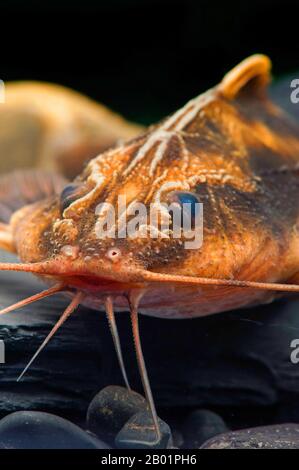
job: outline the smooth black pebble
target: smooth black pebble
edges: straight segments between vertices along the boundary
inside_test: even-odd
[[[161,438],[157,442],[157,436],[151,413],[147,411],[138,413],[131,417],[117,435],[115,439],[115,447],[122,449],[136,449],[140,448],[145,449],[166,449],[172,441],[171,438],[171,431],[168,425],[159,418],[159,422],[161,434]]]
[[[123,387],[117,386],[108,386],[100,391],[93,399],[90,404],[87,413],[87,428],[103,440],[112,444],[116,435],[129,419],[138,412],[148,410],[148,405],[144,397],[134,391],[130,391]]]
[[[31,411],[19,411],[11,414],[3,418],[0,422],[0,448],[3,449],[105,449],[109,448],[106,444],[88,434],[77,426],[67,420],[55,415],[43,412]]]
[[[225,433],[228,429],[225,423],[221,417],[217,414],[209,410],[201,409],[192,412],[186,419],[182,426],[182,432],[184,440],[184,448],[195,449],[200,447],[204,442],[218,434]]]

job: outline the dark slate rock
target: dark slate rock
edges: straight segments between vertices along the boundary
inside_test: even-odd
[[[87,414],[87,428],[99,437],[109,442],[113,442],[116,435],[128,420],[135,414],[148,409],[147,403],[144,397],[134,391],[130,391],[123,387],[117,386],[108,386],[99,392],[93,399],[89,406]]]
[[[291,341],[299,336],[298,300],[275,301],[268,305],[189,320],[166,320],[140,316],[140,326],[144,353],[156,405],[173,409],[224,406],[234,407],[273,406],[289,400],[290,394],[296,402],[299,397],[299,366],[290,361]],[[32,366],[22,381],[16,384],[16,379],[46,335],[68,302],[62,295],[57,295],[0,317],[0,338],[6,342],[6,364],[0,364],[0,415],[23,409],[42,410],[61,414],[77,413],[83,417],[93,396],[108,384],[123,384],[108,326],[103,313],[80,307],[63,326]],[[41,290],[44,286],[27,273],[1,273],[0,274],[0,306],[5,306]],[[135,356],[129,317],[126,313],[120,313],[117,318],[130,381],[133,389],[142,392]]]
[[[293,400],[291,396],[289,396],[287,401],[283,401],[278,407],[276,407],[275,413],[273,417],[273,422],[277,424],[280,423],[299,423],[299,407],[298,398],[296,395]]]
[[[157,435],[154,426],[152,417],[150,412],[140,412],[131,417],[129,421],[124,426],[117,435],[115,439],[115,444],[117,448],[124,449],[136,449],[140,448],[145,449],[164,449],[173,445],[171,437],[171,432],[169,426],[159,418],[159,422],[161,433],[161,439],[157,442]]]
[[[201,448],[210,449],[299,449],[299,424],[282,424],[280,425],[266,426],[253,428],[226,433],[215,437],[203,444]]]
[[[93,437],[69,421],[57,416],[48,413],[23,411],[10,414],[0,421],[0,448],[3,449],[106,449],[109,447],[99,440]]]
[[[200,407],[247,407],[275,406],[283,400],[287,401],[290,394],[299,396],[299,366],[292,364],[290,357],[291,351],[290,344],[293,339],[299,336],[298,300],[280,300],[267,305],[188,320],[166,320],[140,316],[140,327],[145,358],[157,408]],[[130,325],[125,315],[120,315],[118,321],[127,357],[126,364],[134,364],[134,349],[130,347]],[[110,357],[109,368],[105,360],[105,375],[108,383],[113,383],[118,369],[116,361]],[[134,388],[139,387],[140,380],[136,368],[130,368],[131,382]],[[153,348],[153,337],[155,341]]]
[[[228,429],[225,423],[221,417],[217,414],[209,410],[197,410],[193,412],[188,416],[183,424],[182,429],[184,440],[183,448],[195,449],[198,448],[205,442],[209,439],[218,434],[225,433]]]

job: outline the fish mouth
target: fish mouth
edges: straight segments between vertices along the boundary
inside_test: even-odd
[[[144,283],[140,282],[127,281],[127,282],[119,280],[113,279],[103,276],[94,276],[86,274],[87,275],[78,275],[68,276],[64,278],[64,282],[70,289],[79,290],[88,294],[93,295],[101,296],[112,295],[127,295],[131,290],[136,289],[141,289],[145,287]]]

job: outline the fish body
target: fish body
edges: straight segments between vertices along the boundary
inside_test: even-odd
[[[189,102],[178,111],[143,134],[94,158],[72,184],[67,195],[56,195],[22,208],[13,214],[10,223],[13,247],[23,263],[43,263],[56,273],[47,278],[51,282],[62,277],[71,291],[82,290],[86,295],[84,303],[93,308],[100,308],[106,295],[113,295],[116,310],[126,310],[126,294],[133,289],[144,291],[140,304],[140,312],[147,314],[173,318],[184,318],[204,315],[269,301],[276,296],[271,292],[249,288],[244,290],[234,286],[179,284],[175,282],[160,282],[164,275],[272,283],[289,283],[298,277],[299,263],[299,126],[267,98],[266,84],[269,80],[270,63],[268,57],[256,55],[246,60],[226,75],[219,85]],[[191,192],[203,206],[203,244],[197,249],[186,249],[181,240],[168,237],[153,238],[149,236],[103,239],[95,232],[99,216],[97,206],[103,203],[116,204],[119,196],[125,197],[129,208],[140,202],[147,206],[167,203],[170,193]],[[125,214],[120,213],[116,222],[120,223]]]
[[[104,106],[74,91],[63,86],[40,82],[21,81],[5,83],[5,102],[1,103],[0,110],[0,173],[32,167],[59,172],[69,178],[73,178],[79,174],[82,169],[84,162],[102,152],[117,142],[131,138],[142,131],[143,127],[127,121]]]
[[[61,211],[61,197],[55,196],[20,209],[12,217],[10,226],[15,250],[23,263],[45,262],[57,268],[57,277],[63,275],[71,289],[81,289],[87,293],[85,304],[98,309],[108,292],[114,295],[116,309],[126,310],[126,292],[134,287],[145,291],[140,307],[141,312],[160,316],[182,318],[203,315],[268,301],[273,297],[273,293],[251,289],[241,292],[239,288],[227,286],[200,286],[153,282],[144,278],[143,272],[197,277],[266,282],[289,282],[298,276],[299,260],[299,237],[298,233],[299,213],[299,149],[298,126],[268,99],[266,92],[266,83],[269,79],[269,60],[263,56],[252,56],[228,74],[219,85],[189,102],[181,109],[143,134],[94,158],[75,180],[65,208]],[[186,249],[180,240],[158,237],[110,239],[99,239],[95,229],[99,216],[95,210],[100,203],[116,204],[118,195],[125,196],[129,207],[140,201],[147,206],[167,202],[168,194],[187,191],[195,195],[203,205],[203,243],[199,249]],[[114,260],[109,254],[114,249],[118,252]]]
[[[18,254],[21,264],[0,263],[0,270],[28,271],[41,277],[51,287],[0,311],[4,314],[57,292],[62,292],[71,297],[71,301],[19,378],[23,376],[36,357],[78,305],[83,304],[95,309],[105,309],[125,384],[130,388],[125,368],[113,310],[124,311],[129,307],[138,366],[156,432],[154,445],[160,442],[161,432],[143,356],[138,325],[138,312],[168,318],[191,318],[271,301],[283,293],[299,293],[299,126],[267,98],[266,87],[269,80],[270,62],[266,56],[256,55],[245,60],[225,76],[220,84],[189,102],[170,117],[120,146],[113,147],[91,160],[80,175],[71,183],[34,172],[0,179],[0,247]],[[198,204],[202,209],[199,243],[191,246],[184,230],[184,217],[187,213],[192,223],[197,220]],[[138,219],[136,232],[129,231],[141,203],[145,211]],[[171,203],[184,212],[175,220],[175,212],[169,209]],[[155,215],[158,225],[154,224],[148,213]],[[178,227],[180,237],[173,236]],[[188,201],[188,213],[183,201]]]

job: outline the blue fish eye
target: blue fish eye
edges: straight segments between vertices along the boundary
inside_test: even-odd
[[[200,202],[197,196],[190,192],[176,191],[172,193],[172,197],[171,198],[173,202],[177,202],[182,206],[184,211],[188,211],[190,214],[191,218],[196,218],[194,217],[198,214],[199,208],[199,204]]]
[[[200,214],[200,202],[196,194],[191,192],[183,191],[173,191],[168,194],[168,204],[176,203],[180,205],[181,211],[179,219],[177,217],[179,216],[174,217],[174,213],[172,208],[170,206],[170,213],[174,224],[180,223],[180,226],[183,227],[183,225],[187,223],[189,227],[194,228],[195,226],[197,216]],[[180,222],[177,221],[180,220]]]
[[[66,208],[73,202],[77,199],[78,195],[78,186],[75,184],[68,184],[62,191],[60,197],[60,209],[62,214]]]

